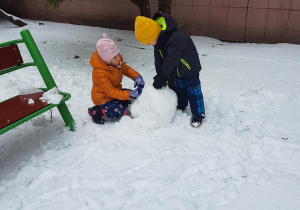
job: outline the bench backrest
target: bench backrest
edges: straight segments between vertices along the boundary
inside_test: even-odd
[[[0,58],[2,62],[0,62],[0,71],[23,64],[23,60],[21,55],[17,44],[12,44],[14,45],[10,45],[0,48]]]
[[[13,54],[15,58],[8,58],[12,60],[10,64],[10,67],[6,67],[9,66],[6,61],[5,59],[4,61],[3,68],[4,69],[0,70],[0,75],[2,75],[21,68],[29,66],[36,66],[40,73],[44,81],[47,88],[51,89],[57,86],[44,60],[35,42],[32,37],[31,32],[30,34],[29,30],[26,29],[20,32],[22,39],[15,40],[3,43],[0,43],[0,51],[13,53]],[[18,43],[25,43],[26,46],[33,60],[33,62],[23,63],[18,63],[17,58],[20,58],[20,53],[18,47],[16,47]],[[2,57],[0,57],[0,60],[2,60]],[[19,51],[17,52],[14,51]]]

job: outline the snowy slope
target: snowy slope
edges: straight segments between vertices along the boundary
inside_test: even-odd
[[[258,210],[262,209],[289,210],[300,208],[300,97],[300,46],[289,44],[250,44],[228,43],[205,37],[192,37],[196,45],[203,68],[200,77],[205,100],[207,118],[201,128],[195,129],[189,125],[191,114],[189,109],[184,112],[177,111],[170,124],[158,128],[146,126],[137,118],[125,117],[118,122],[110,121],[103,125],[93,124],[87,112],[87,108],[93,105],[90,96],[92,69],[89,64],[90,57],[95,49],[96,42],[105,31],[116,42],[127,64],[142,74],[147,86],[151,85],[155,74],[153,55],[153,47],[142,45],[137,42],[132,31],[128,31],[46,22],[42,26],[35,21],[23,28],[18,28],[5,21],[0,19],[0,43],[19,38],[19,32],[26,27],[30,30],[60,90],[71,93],[72,97],[67,103],[76,123],[76,132],[69,132],[65,127],[57,109],[53,109],[53,119],[48,112],[0,136],[0,197],[1,209],[164,209],[179,209]],[[44,87],[43,82],[37,71],[32,67],[0,76],[0,101],[16,94],[27,86]],[[125,77],[122,84],[126,88],[133,88],[133,82]],[[30,60],[29,53],[21,46],[25,60]]]

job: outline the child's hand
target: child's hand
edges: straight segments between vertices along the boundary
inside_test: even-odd
[[[154,79],[153,86],[153,87],[157,89],[161,89],[162,87],[166,85],[166,83],[167,77],[162,74],[158,74],[152,79]]]
[[[142,89],[140,88],[136,88],[138,89],[132,90],[130,92],[130,99],[134,98],[135,99],[139,97],[142,92]]]
[[[144,88],[144,84],[145,84],[143,79],[142,76],[137,76],[134,81],[135,81],[134,84],[134,89],[137,85],[138,87],[139,88]]]

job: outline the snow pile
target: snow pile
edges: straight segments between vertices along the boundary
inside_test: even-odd
[[[177,102],[177,97],[174,91],[168,88],[163,88],[159,90],[155,89],[151,84],[151,86],[145,87],[140,97],[132,104],[131,109],[131,115],[136,118],[142,119],[144,125],[151,127],[156,128],[168,125],[171,121],[174,116],[176,110]]]
[[[34,100],[30,98],[28,101],[28,103],[29,105],[34,104]]]
[[[5,12],[4,10],[0,9],[0,13],[1,12],[5,15],[7,16],[5,17],[8,17],[15,21],[17,20],[22,21],[22,22],[27,24],[28,25],[33,23],[31,22],[30,22],[15,16]]]
[[[146,209],[257,210],[285,210],[300,209],[300,97],[299,93],[300,87],[299,77],[300,69],[300,45],[281,44],[228,43],[205,37],[193,37],[203,68],[200,75],[206,108],[206,118],[202,126],[196,129],[190,126],[191,112],[189,107],[183,112],[176,110],[173,119],[170,109],[175,109],[172,92],[168,89],[156,90],[151,87],[155,73],[154,68],[153,47],[139,44],[132,31],[47,22],[43,25],[35,24],[21,28],[0,18],[0,43],[20,38],[19,32],[25,28],[30,30],[59,88],[73,96],[66,104],[76,123],[76,132],[70,132],[65,126],[58,109],[54,108],[51,112],[46,112],[0,136],[0,209],[28,209],[32,210],[73,209],[87,210],[94,209]],[[117,44],[125,61],[142,75],[146,84],[142,94],[132,105],[136,118],[125,116],[119,121],[109,120],[103,125],[94,124],[87,112],[87,108],[93,106],[91,99],[92,69],[89,63],[90,58],[95,49],[95,44],[103,33],[107,33]],[[0,101],[15,96],[18,90],[29,85],[40,88],[44,83],[36,67],[28,67],[26,71],[0,75]],[[163,119],[167,121],[165,115],[172,122],[166,126],[154,129],[143,124],[151,122],[161,127]],[[124,76],[121,87],[130,89],[133,87],[133,80]],[[20,50],[24,60],[32,60],[24,45]],[[165,113],[156,113],[165,109]]]
[[[60,95],[58,89],[55,87],[51,89],[43,94],[43,96],[39,99],[43,102],[47,102],[49,104],[59,104],[63,97],[63,95]]]

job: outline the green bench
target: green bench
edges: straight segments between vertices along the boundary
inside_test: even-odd
[[[38,88],[41,90],[31,93],[22,95],[18,95],[0,102],[0,135],[14,128],[39,115],[55,107],[57,107],[66,125],[71,131],[75,131],[75,123],[71,114],[66,106],[65,102],[72,97],[69,93],[58,91],[63,96],[59,104],[49,104],[40,100],[40,97],[42,97],[43,93],[53,88],[58,88],[43,58],[34,41],[30,32],[27,29],[20,32],[22,39],[10,41],[4,43],[0,43],[0,76],[10,72],[30,66],[36,66],[47,88]],[[33,62],[24,63],[20,52],[18,46],[19,43],[25,43],[26,46],[33,60]],[[8,87],[0,87],[3,89]]]

